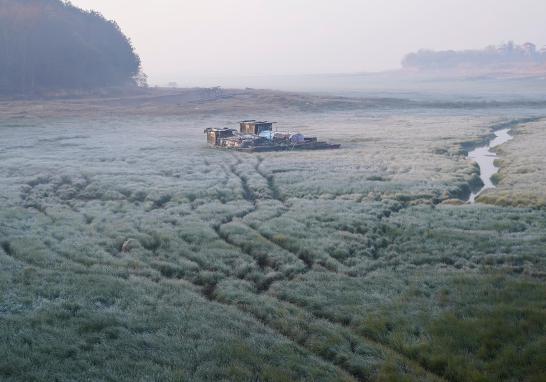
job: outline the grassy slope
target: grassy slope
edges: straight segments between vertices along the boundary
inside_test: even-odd
[[[269,115],[299,129],[341,142],[345,149],[335,152],[240,155],[204,149],[202,127],[234,122],[231,110],[242,103],[205,105],[206,112],[196,118],[193,103],[176,111],[186,119],[149,117],[129,118],[118,110],[116,119],[52,119],[50,115],[6,118],[0,128],[5,139],[0,144],[0,281],[3,292],[0,298],[0,377],[10,380],[68,380],[76,378],[127,380],[454,380],[541,380],[544,362],[546,212],[540,210],[483,206],[443,207],[437,202],[464,194],[475,171],[464,158],[457,144],[485,134],[497,118],[384,111]],[[227,109],[211,118],[208,111]],[[129,252],[120,251],[125,241]]]

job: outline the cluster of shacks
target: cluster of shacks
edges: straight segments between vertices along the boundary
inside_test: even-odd
[[[317,142],[317,137],[305,137],[302,133],[290,132],[273,131],[273,126],[274,122],[250,120],[240,121],[240,126],[239,130],[227,128],[207,128],[204,132],[207,136],[208,143],[212,146],[222,148],[237,149],[255,151],[298,149],[310,149],[339,148],[339,145],[332,145],[322,142]]]

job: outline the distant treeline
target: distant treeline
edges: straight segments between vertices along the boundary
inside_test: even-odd
[[[522,45],[518,45],[511,42],[497,46],[490,46],[482,50],[446,51],[421,50],[415,53],[408,54],[403,60],[402,64],[404,68],[431,69],[445,69],[468,66],[473,67],[495,67],[529,65],[537,65],[546,64],[546,47],[539,51],[533,43],[526,43]]]
[[[66,90],[82,90],[139,83],[145,81],[145,77],[141,72],[141,62],[131,43],[114,21],[108,21],[100,13],[83,11],[67,2],[59,0],[0,0],[0,94],[28,94]]]

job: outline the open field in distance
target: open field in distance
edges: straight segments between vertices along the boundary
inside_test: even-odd
[[[72,380],[74,375],[86,375],[91,380],[254,381],[312,381],[417,380],[421,381],[542,380],[546,361],[546,211],[532,198],[518,206],[484,204],[460,205],[479,184],[478,168],[465,158],[465,149],[486,139],[497,124],[515,121],[516,138],[498,151],[502,167],[499,188],[480,197],[492,203],[502,192],[522,192],[517,183],[540,177],[544,153],[543,121],[519,125],[517,120],[542,116],[537,104],[441,104],[394,99],[355,99],[252,90],[240,91],[190,90],[181,92],[117,98],[109,100],[0,101],[0,355],[0,380]],[[206,148],[203,128],[232,126],[245,117],[279,121],[279,127],[343,144],[337,151],[242,154]],[[513,168],[530,168],[526,174]]]

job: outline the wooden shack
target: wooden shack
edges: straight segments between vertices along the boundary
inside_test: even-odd
[[[331,144],[326,142],[318,141],[316,137],[306,137],[299,133],[273,131],[273,122],[250,120],[240,121],[240,132],[234,129],[224,128],[220,129],[216,128],[208,128],[204,130],[209,145],[214,147],[239,151],[250,152],[284,151],[301,150],[314,150],[337,149],[341,148],[339,144]]]
[[[231,137],[235,134],[235,130],[227,128],[217,129],[219,128],[207,128],[204,132],[207,136],[207,142],[211,145],[219,145],[219,143],[220,139],[225,138]]]
[[[262,121],[250,120],[240,121],[240,133],[243,134],[259,135],[261,133],[265,131],[272,131],[273,127],[273,122]]]

